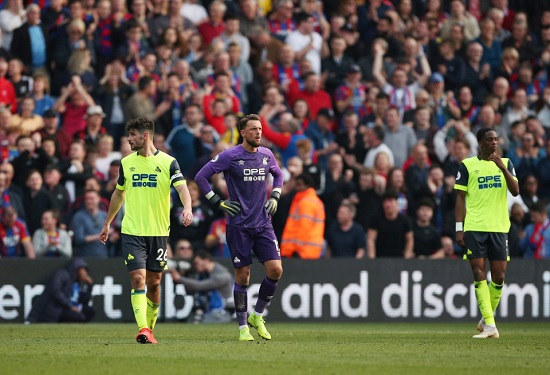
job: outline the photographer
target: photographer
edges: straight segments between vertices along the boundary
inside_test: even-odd
[[[195,311],[195,321],[198,322],[201,318],[203,323],[212,322],[229,322],[232,316],[228,310],[234,308],[233,295],[233,277],[230,271],[225,267],[213,260],[211,255],[205,251],[198,251],[193,258],[193,266],[197,274],[197,278],[192,278],[183,276],[176,269],[170,268],[168,272],[170,273],[175,283],[183,284],[189,294],[195,293],[195,304],[197,308]],[[204,311],[204,316],[201,316]]]
[[[27,322],[36,323],[77,322],[89,322],[95,316],[95,311],[91,304],[91,295],[93,287],[93,281],[88,273],[88,265],[83,258],[76,257],[72,259],[67,267],[56,271],[46,286],[42,294],[33,301],[33,307],[27,318]]]

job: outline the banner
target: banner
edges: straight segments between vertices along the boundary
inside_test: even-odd
[[[415,260],[393,259],[360,260],[350,259],[328,259],[309,261],[286,258],[283,262],[284,273],[267,313],[270,321],[288,322],[293,321],[401,321],[405,322],[473,320],[480,317],[473,287],[471,271],[468,262],[459,260]],[[550,260],[528,260],[518,259],[509,263],[503,295],[496,314],[498,320],[517,320],[542,321],[550,318]],[[56,270],[68,264],[68,260],[46,259],[39,260],[11,259],[0,260],[0,322],[23,322],[30,311],[33,298],[42,292],[46,283]],[[94,281],[93,298],[97,322],[130,322],[134,320],[130,302],[130,285],[128,273],[121,259],[96,260],[89,259],[90,274]],[[187,294],[183,285],[174,283],[169,274],[162,281],[160,321],[185,321],[191,313],[195,297]],[[253,308],[264,273],[263,267],[257,263],[252,265],[248,309]],[[231,268],[229,262],[223,260],[223,264]]]

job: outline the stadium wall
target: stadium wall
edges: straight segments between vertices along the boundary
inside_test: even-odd
[[[385,321],[423,322],[430,321],[470,321],[479,316],[468,263],[460,260],[417,260],[385,259],[369,260],[337,259],[310,261],[290,259],[284,261],[284,274],[268,312],[270,321]],[[550,316],[550,260],[528,260],[521,259],[512,261],[509,265],[503,297],[497,311],[497,319],[511,321],[546,321]],[[41,293],[46,283],[55,270],[66,265],[67,261],[52,259],[36,260],[12,259],[1,259],[0,264],[0,323],[22,322],[30,310],[33,297]],[[93,301],[97,311],[94,321],[103,322],[133,321],[129,295],[130,291],[129,277],[121,260],[109,259],[105,260],[89,260],[90,273],[95,283],[93,291]],[[160,320],[171,321],[186,320],[191,312],[194,298],[186,293],[183,285],[175,285],[169,275],[165,275],[162,286],[162,300]],[[253,264],[249,294],[249,309],[253,306],[264,273],[259,264]]]

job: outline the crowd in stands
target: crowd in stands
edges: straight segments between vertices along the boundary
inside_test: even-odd
[[[224,217],[205,202],[192,178],[215,155],[241,142],[237,124],[241,115],[255,112],[262,117],[263,144],[273,149],[286,178],[278,211],[272,218],[283,256],[310,259],[325,257],[350,257],[453,258],[461,255],[454,243],[454,183],[461,160],[478,154],[477,130],[488,126],[498,133],[502,155],[513,161],[521,189],[520,197],[509,199],[511,226],[509,241],[511,257],[550,258],[549,202],[550,198],[550,0],[172,0],[3,0],[0,6],[0,188],[2,208],[0,218],[0,256],[33,258],[53,256],[114,257],[120,255],[120,228],[123,212],[114,220],[108,246],[100,244],[99,235],[117,179],[121,158],[131,152],[124,129],[125,121],[146,115],[156,123],[155,147],[174,156],[186,177],[193,202],[193,224],[182,226],[179,199],[172,199],[170,243],[175,250],[183,239],[196,251],[206,250],[216,258],[227,257]],[[228,196],[223,177],[216,176],[211,185],[220,196]]]

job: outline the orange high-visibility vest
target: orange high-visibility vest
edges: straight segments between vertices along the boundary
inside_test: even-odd
[[[309,188],[304,191],[297,192],[291,204],[290,211],[282,235],[281,256],[286,257],[291,257],[296,253],[301,259],[320,259],[324,241],[325,217],[325,211],[323,202],[316,194],[314,188]]]

